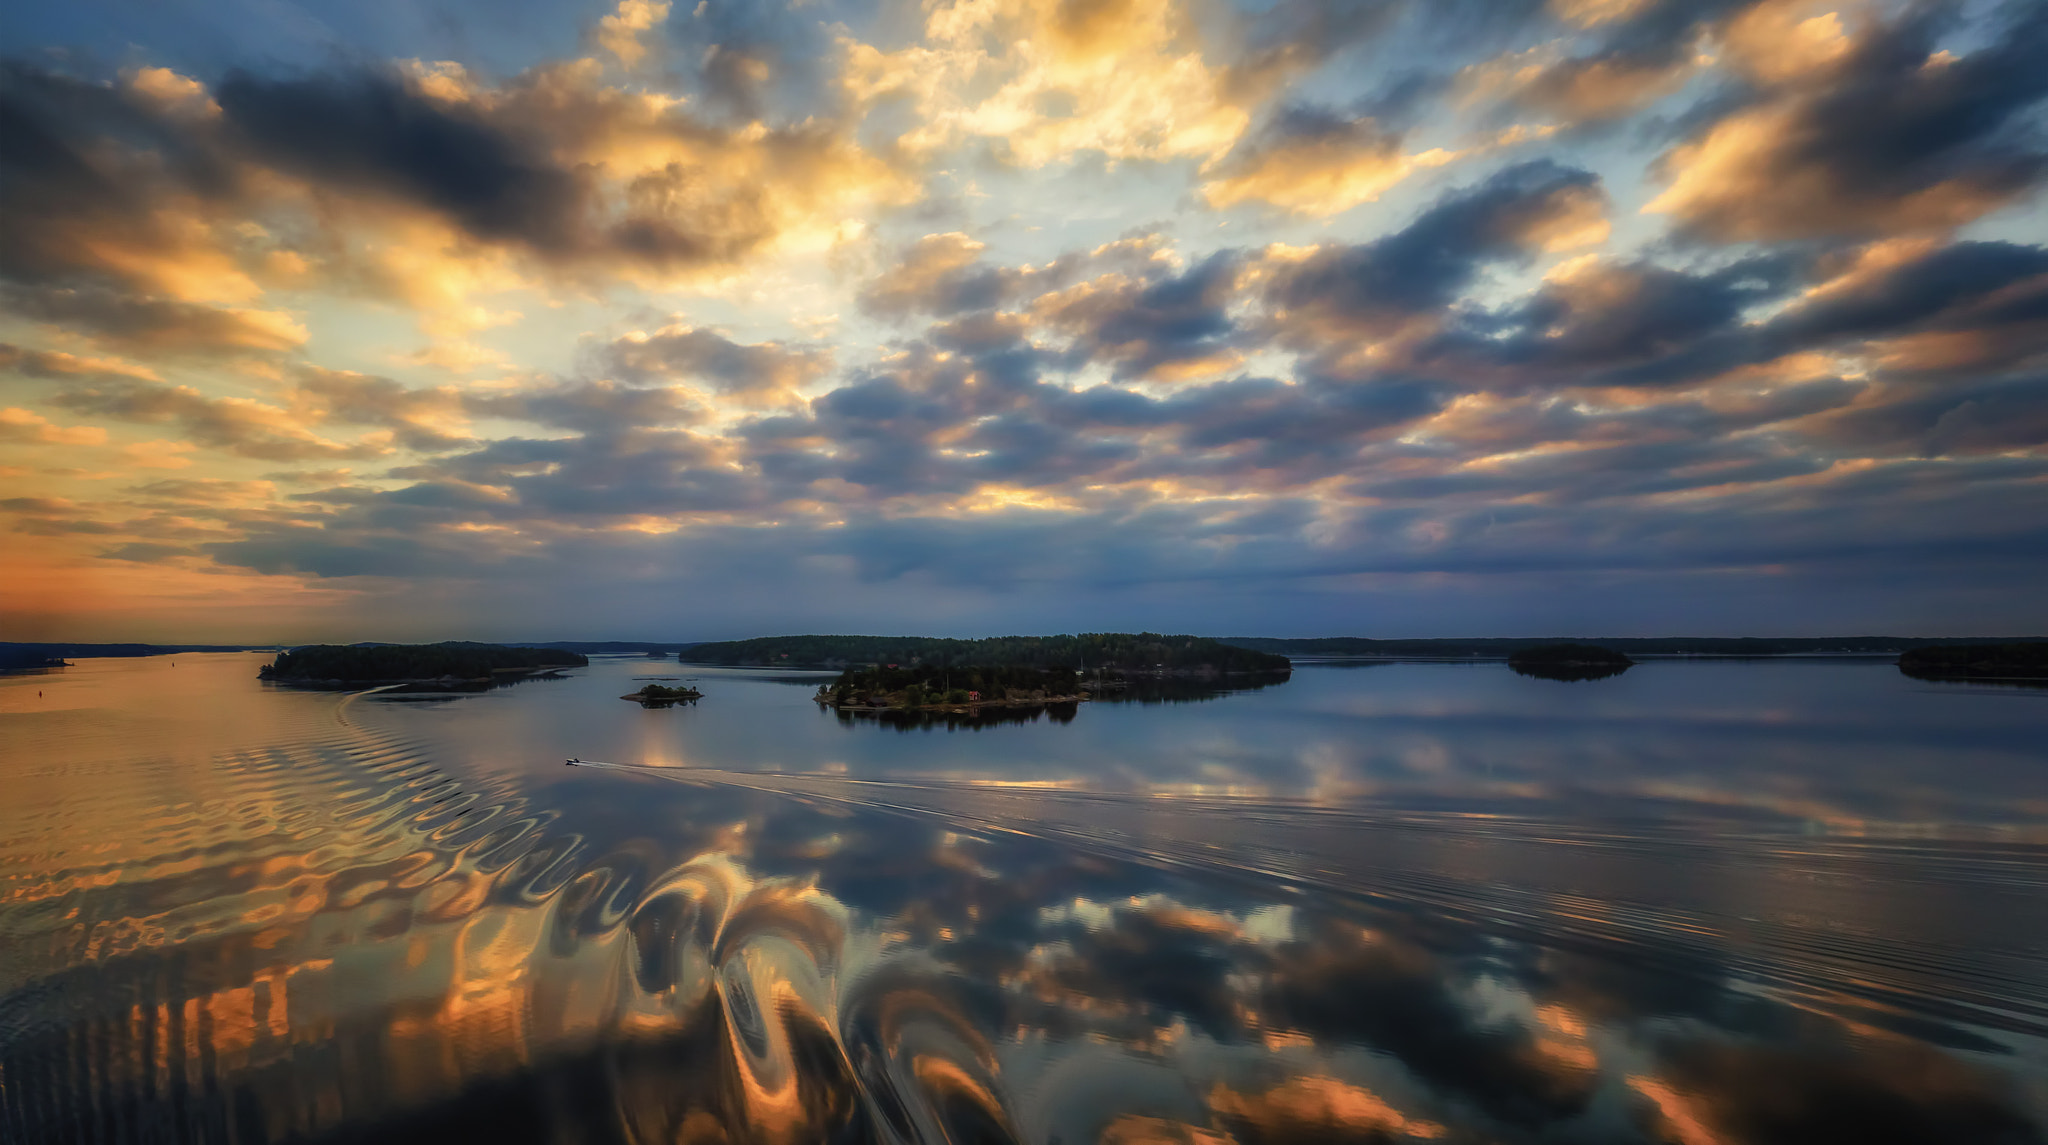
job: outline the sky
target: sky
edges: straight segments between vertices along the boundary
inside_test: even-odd
[[[0,9],[0,640],[712,639],[804,631],[963,634],[1137,629],[1270,636],[2038,634],[2048,630],[2048,4],[1637,0],[1001,0],[539,3],[86,0]]]

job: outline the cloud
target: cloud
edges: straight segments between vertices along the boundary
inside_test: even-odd
[[[776,342],[742,344],[710,330],[674,324],[649,333],[634,331],[615,339],[598,353],[596,369],[610,377],[639,385],[659,382],[696,381],[743,406],[758,408],[786,404],[798,399],[798,391],[831,371],[832,355],[825,349],[787,346]]]
[[[613,441],[626,438],[643,429],[696,423],[703,419],[705,411],[691,390],[670,386],[641,387],[622,385],[609,380],[567,382],[530,387],[509,393],[472,395],[465,401],[468,409],[479,415],[527,421],[546,426],[573,430]]]
[[[663,282],[723,272],[758,254],[828,246],[866,210],[916,197],[908,174],[867,152],[835,124],[810,116],[777,128],[710,126],[666,95],[607,86],[601,66],[587,60],[542,65],[493,87],[454,64],[340,68],[284,76],[232,70],[211,90],[160,69],[140,69],[127,86],[82,82],[11,63],[0,74],[0,100],[23,143],[6,158],[11,176],[0,188],[0,276],[24,284],[132,295],[136,306],[249,301],[273,284],[368,291],[460,314],[473,290],[520,284],[522,274]]]
[[[304,428],[288,410],[243,398],[210,398],[194,388],[135,381],[108,381],[96,384],[75,386],[56,393],[49,401],[59,407],[141,424],[174,425],[193,442],[246,457],[276,461],[374,457],[390,452],[388,446],[372,442],[342,443],[323,438]]]
[[[1235,345],[1237,330],[1227,311],[1236,298],[1241,261],[1231,252],[1211,256],[1180,274],[1139,282],[1120,275],[1104,276],[1034,300],[1029,308],[1034,319],[1072,338],[1071,352],[1086,361],[1112,363],[1117,377],[1169,381],[1213,375],[1234,368],[1242,358]]]
[[[990,266],[981,261],[987,245],[959,232],[926,235],[899,250],[895,263],[862,283],[857,297],[862,310],[871,315],[898,320],[917,314],[944,316],[1010,305],[1061,287],[1090,274],[1110,274],[1147,279],[1172,268],[1174,262],[1163,236],[1155,233],[1133,234],[1085,251],[1064,252],[1043,265]]]
[[[759,4],[738,0],[703,0],[692,7],[687,17],[673,21],[667,26],[677,54],[693,63],[684,73],[707,108],[738,123],[801,121],[833,106],[829,72],[835,54],[830,40],[835,31],[844,34],[845,26],[806,5]]]
[[[1367,244],[1321,246],[1300,257],[1277,262],[1263,293],[1284,336],[1308,347],[1336,347],[1361,334],[1389,333],[1416,315],[1435,315],[1453,303],[1487,261],[1521,259],[1536,251],[1568,249],[1603,240],[1607,234],[1606,197],[1596,176],[1542,160],[1506,168],[1481,184],[1446,197],[1401,230]]]
[[[155,372],[144,366],[113,359],[80,356],[60,351],[37,350],[0,342],[0,369],[29,377],[48,379],[94,376],[127,377],[153,381],[161,379]]]
[[[1851,406],[1800,422],[1799,431],[1809,439],[1836,450],[1862,456],[1947,457],[2024,452],[2041,454],[2048,443],[2048,373],[1934,389],[1909,383],[1876,387]]]
[[[246,72],[229,73],[215,92],[229,127],[240,136],[246,151],[269,165],[331,188],[373,193],[420,204],[445,215],[477,238],[525,243],[543,252],[561,254],[576,242],[575,224],[591,191],[575,173],[551,160],[532,133],[506,130],[466,104],[432,99],[401,84],[396,76],[373,71],[274,80]]]
[[[1748,329],[1742,321],[1748,309],[1780,300],[1797,284],[1798,261],[1765,256],[1742,260],[1717,269],[1689,273],[1646,262],[1621,262],[1586,254],[1557,265],[1530,295],[1499,311],[1467,310],[1439,334],[1411,347],[1407,363],[1412,370],[1441,371],[1475,389],[1511,390],[1568,387],[1685,386],[1803,349],[1796,339],[1772,337],[1765,329]]]
[[[97,555],[104,559],[116,560],[146,564],[157,564],[177,558],[196,555],[189,547],[148,542],[131,542],[100,551]]]
[[[1402,134],[1383,129],[1372,117],[1346,119],[1320,108],[1298,107],[1286,109],[1261,132],[1246,137],[1232,153],[1205,169],[1201,193],[1210,206],[1221,209],[1253,200],[1303,215],[1328,216],[1376,199],[1414,173],[1453,161],[1457,156],[1439,148],[1411,154],[1404,151]]]
[[[1872,365],[1893,376],[1968,377],[2028,366],[2048,352],[2048,248],[1996,242],[1961,242],[1938,247],[1923,243],[1892,242],[1865,247],[1838,275],[1819,285],[1770,325],[1774,335],[1805,344],[1859,344]]]
[[[862,308],[872,314],[901,317],[917,311],[946,314],[962,310],[996,306],[1005,300],[1009,289],[1000,273],[980,267],[977,261],[987,245],[959,232],[923,236],[903,251],[899,262],[864,284],[859,296]]]
[[[1955,586],[2039,556],[2048,260],[2016,211],[2039,181],[2042,20],[2029,8],[1817,8],[1788,0],[1529,0],[1475,6],[1285,0],[1241,10],[1168,1],[938,0],[909,17],[868,9],[630,2],[597,9],[571,53],[378,62],[378,51],[182,74],[146,63],[95,74],[86,53],[0,69],[0,295],[5,438],[23,452],[68,443],[181,479],[118,490],[85,469],[7,469],[81,510],[34,526],[303,577],[458,579],[492,601],[576,583],[601,553],[613,599],[661,602],[670,583],[824,611],[837,597],[1053,614],[1091,600],[1368,599],[1358,584],[1486,584],[1488,600],[1533,601],[1557,585],[1783,576],[1809,586],[1862,566]],[[1246,1083],[1229,1099],[1246,1112],[1315,1095]],[[1609,196],[1655,209],[1611,227]],[[229,487],[262,468],[291,492]],[[1456,162],[1470,168],[1446,191],[1429,172]]]
[[[908,97],[917,107],[921,124],[900,142],[913,152],[930,152],[969,137],[991,140],[1013,162],[1032,168],[1092,152],[1112,160],[1211,157],[1227,151],[1248,126],[1255,98],[1227,69],[1204,58],[1189,11],[1172,0],[1124,0],[1109,4],[1071,5],[1039,0],[1004,0],[991,4],[956,2],[932,6],[926,19],[924,43],[887,53],[865,44],[850,45],[844,82],[852,99],[864,106],[887,96]]]
[[[87,332],[107,345],[128,353],[163,355],[278,355],[296,350],[307,342],[307,330],[293,315],[281,311],[213,306],[144,297],[104,288],[0,288],[0,303],[20,317]]]
[[[659,27],[668,19],[671,5],[663,0],[621,0],[615,12],[600,19],[595,37],[599,47],[613,54],[626,68],[635,67],[648,52],[647,46],[640,41],[641,34]]]
[[[91,426],[60,426],[31,411],[15,407],[0,408],[0,442],[76,445],[97,445],[106,443],[107,434],[103,428]]]
[[[333,422],[392,430],[398,447],[419,451],[439,451],[474,442],[465,425],[466,412],[461,394],[452,388],[412,389],[386,378],[307,365],[293,372],[291,394],[294,413],[310,423]]]
[[[2035,187],[2045,167],[2038,141],[2015,129],[2028,109],[2048,95],[2048,78],[2035,63],[2048,51],[2048,12],[2021,6],[2015,19],[1982,47],[1959,57],[1935,49],[1948,18],[1941,8],[1915,9],[1891,24],[1869,23],[1832,67],[1795,79],[1704,127],[1661,159],[1669,187],[1644,210],[1672,215],[1681,227],[1704,238],[1726,241],[1773,241],[1825,236],[1865,236],[1953,228],[2015,201]]]
[[[260,291],[216,217],[240,195],[240,176],[214,145],[211,119],[163,96],[181,78],[158,69],[143,69],[126,85],[88,83],[12,61],[0,61],[0,123],[6,123],[8,146],[0,157],[0,279],[36,285],[93,283],[188,302],[247,301]]]

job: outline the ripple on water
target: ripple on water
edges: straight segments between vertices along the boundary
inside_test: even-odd
[[[58,759],[24,773],[42,814],[0,816],[0,1140],[40,1140],[1201,1141],[1231,1140],[2041,1141],[2048,985],[2037,905],[2048,863],[2028,842],[1821,839],[1298,804],[731,773],[457,768],[424,743],[335,717],[344,699],[294,696],[256,725],[155,746],[56,735],[43,742],[97,762],[77,771]]]

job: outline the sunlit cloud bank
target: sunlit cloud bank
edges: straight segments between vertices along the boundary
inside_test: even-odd
[[[2048,546],[2048,248],[2041,244],[2048,16],[2036,5],[1560,3],[1465,8],[1293,0],[1254,11],[1162,1],[772,7],[625,2],[566,30],[460,9],[405,44],[334,12],[277,41],[221,25],[204,52],[151,26],[86,28],[27,10],[0,18],[12,56],[0,72],[0,527],[7,529],[4,623],[34,635],[266,638],[445,632],[539,636],[513,615],[575,632],[718,637],[789,625],[958,631],[1147,624],[1214,631],[1749,630],[2020,631],[2048,626],[2033,580]]]

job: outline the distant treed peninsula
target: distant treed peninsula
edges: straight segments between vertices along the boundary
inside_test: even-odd
[[[680,652],[681,661],[698,664],[846,668],[860,665],[1040,668],[1116,672],[1126,675],[1212,676],[1266,674],[1289,671],[1291,664],[1286,656],[1194,636],[1147,633],[1086,633],[1054,636],[1010,636],[971,640],[928,637],[803,635],[698,644]]]
[[[547,670],[588,665],[587,656],[565,650],[452,641],[425,645],[312,645],[286,651],[259,671],[260,678],[282,683],[318,686],[385,684],[483,684]]]
[[[1763,657],[1797,655],[1894,655],[1910,649],[1940,645],[1985,645],[2011,642],[2013,638],[1941,638],[1873,636],[1847,636],[1841,637],[1777,638],[1653,637],[1587,639],[1574,637],[1381,639],[1351,637],[1301,638],[1222,637],[1221,643],[1293,656],[1328,657],[1449,658],[1504,659],[1519,651],[1560,644],[1591,644],[1634,656],[1688,656]]]
[[[2008,680],[2048,682],[2048,642],[2020,642],[1977,645],[1953,645],[1913,649],[1900,656],[1898,667],[1904,674],[1918,678],[1940,680]]]

